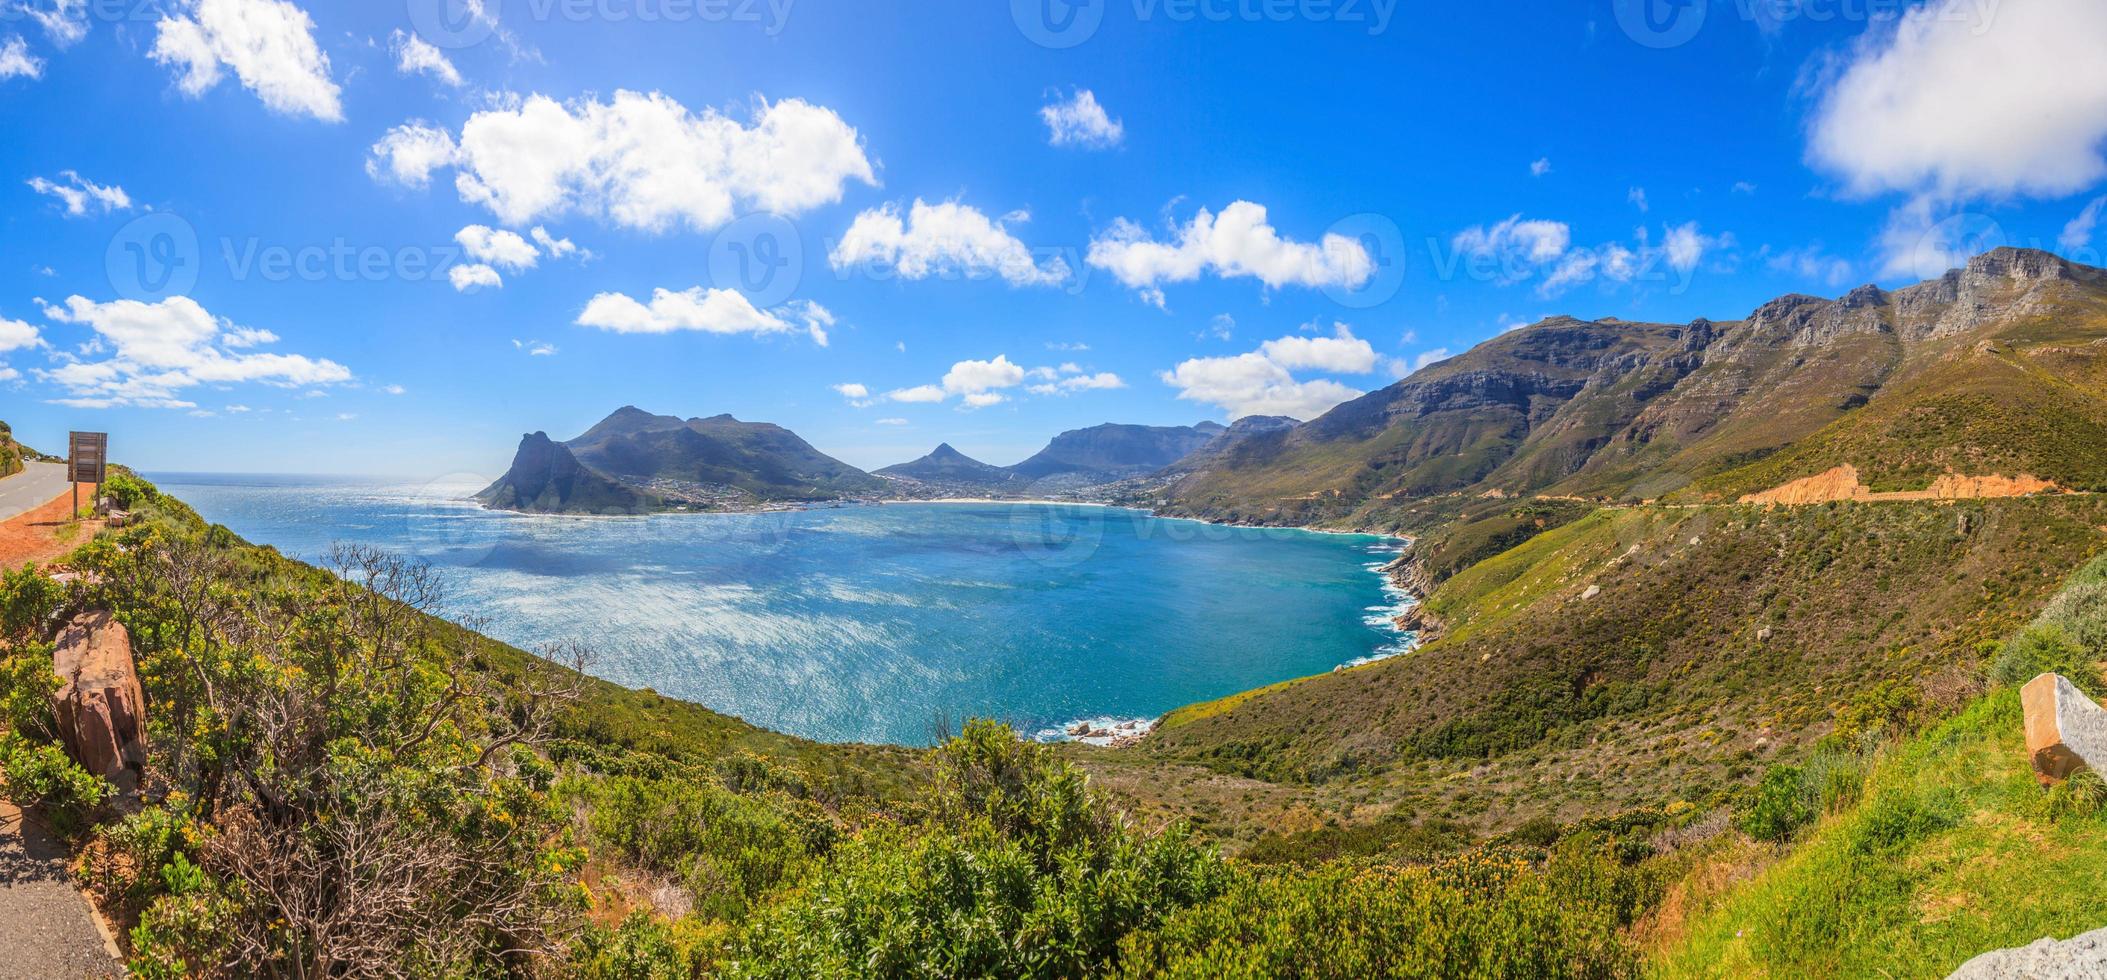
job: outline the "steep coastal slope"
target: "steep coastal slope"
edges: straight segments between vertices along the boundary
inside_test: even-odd
[[[2107,436],[2107,371],[2096,343],[2107,328],[2107,274],[2034,250],[1998,249],[1941,278],[1892,292],[1868,285],[1833,301],[1792,295],[1764,305],[1742,321],[1671,325],[1555,318],[1506,334],[1293,429],[1250,440],[1236,458],[1180,481],[1169,493],[1171,510],[1190,515],[1274,522],[1412,523],[1409,504],[1439,495],[1548,495],[1639,501],[1673,495],[1695,500],[1728,499],[1852,462],[1875,490],[1923,489],[1942,474],[2035,476],[2072,489],[2107,488],[2107,460],[2085,449]]]
[[[511,470],[477,497],[488,507],[546,513],[639,513],[671,507],[733,509],[776,503],[824,501],[882,492],[884,482],[820,452],[790,431],[774,424],[743,422],[728,415],[684,420],[623,407],[574,440],[558,444],[539,432],[524,437]]]
[[[1108,424],[1060,433],[1040,452],[1008,469],[1029,480],[1083,484],[1102,483],[1154,473],[1177,462],[1227,431],[1226,427],[1214,422],[1203,422],[1193,426],[1166,427],[1119,424]]]
[[[1008,469],[981,462],[964,455],[945,442],[928,454],[913,461],[883,468],[874,472],[876,476],[897,478],[932,487],[996,492],[1015,488],[1023,482],[1022,478]]]
[[[0,421],[0,478],[22,471],[25,453],[22,447],[14,441],[11,429],[6,423]]]

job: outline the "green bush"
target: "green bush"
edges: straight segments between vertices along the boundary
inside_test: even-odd
[[[1005,725],[976,721],[938,751],[939,775],[932,824],[922,827],[875,825],[839,847],[826,869],[789,900],[759,915],[742,941],[733,975],[752,977],[873,976],[925,977],[1076,977],[1098,973],[1114,961],[1121,938],[1221,892],[1230,875],[1221,859],[1178,829],[1147,835],[1128,826],[1088,792],[1083,775],[1042,746],[1021,742]]]
[[[1808,798],[1804,771],[1799,766],[1773,765],[1751,792],[1749,801],[1737,817],[1736,826],[1751,837],[1761,841],[1780,842],[1786,840],[1801,827],[1812,821],[1816,814]]]
[[[102,803],[111,787],[108,783],[77,765],[56,745],[32,745],[16,733],[0,733],[0,796],[20,805],[40,807],[50,818],[54,831],[62,835],[70,835],[86,827],[89,817]]]
[[[151,484],[129,473],[119,470],[112,470],[100,490],[101,495],[110,498],[117,508],[129,511],[159,499],[159,491]]]
[[[1618,932],[1633,911],[1632,873],[1580,842],[1556,850],[1542,871],[1510,852],[1478,849],[1430,866],[1357,868],[1335,864],[1310,874],[1241,875],[1221,897],[1171,917],[1161,927],[1132,935],[1121,945],[1121,977],[1354,979],[1370,977],[1453,978],[1502,977],[1589,978],[1631,975],[1637,963]]]
[[[622,776],[605,778],[564,780],[560,793],[589,807],[587,824],[595,842],[650,870],[675,876],[690,893],[697,911],[711,919],[738,920],[762,897],[806,873],[832,845],[837,832],[822,813],[746,798],[709,784],[679,779]]]

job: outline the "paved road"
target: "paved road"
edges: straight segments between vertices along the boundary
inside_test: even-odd
[[[27,463],[24,472],[0,480],[0,520],[6,520],[44,504],[67,492],[67,468],[63,463]]]
[[[123,973],[111,947],[91,917],[85,897],[75,888],[67,869],[66,850],[33,821],[24,822],[22,810],[0,802],[0,980],[68,980],[116,977]]]

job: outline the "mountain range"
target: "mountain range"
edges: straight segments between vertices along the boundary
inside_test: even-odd
[[[1045,449],[1015,466],[1001,467],[977,461],[944,444],[922,458],[868,473],[824,454],[787,429],[768,423],[745,422],[728,415],[683,420],[626,406],[571,440],[557,443],[541,431],[524,435],[508,472],[476,497],[489,508],[539,513],[638,514],[671,509],[731,510],[893,497],[924,498],[964,493],[1009,495],[1071,493],[1161,472],[1231,434],[1231,428],[1212,422],[1176,427],[1109,424],[1059,434]]]

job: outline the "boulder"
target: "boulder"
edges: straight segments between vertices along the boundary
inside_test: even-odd
[[[2066,980],[2107,980],[2107,929],[2100,929],[2059,943],[2052,938],[2043,938],[2027,946],[1988,952],[1969,960],[1949,976],[1949,980],[2042,980],[2046,978],[2062,978]]]
[[[89,772],[106,777],[143,767],[146,758],[144,698],[136,673],[128,631],[106,611],[93,611],[76,616],[59,636],[54,654],[54,670],[64,683],[54,696],[60,736],[69,754]]]
[[[2048,786],[2062,781],[2080,769],[2090,767],[2107,775],[2107,719],[2107,713],[2062,676],[2046,672],[2030,681],[2021,690],[2027,748],[2039,782]]]

